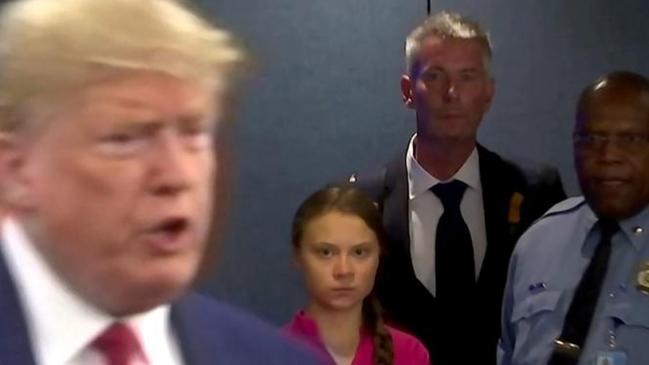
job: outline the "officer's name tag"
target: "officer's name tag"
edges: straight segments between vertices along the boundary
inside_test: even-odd
[[[614,351],[601,351],[598,353],[596,365],[628,365],[626,359],[626,353],[622,351],[618,351],[612,350]]]

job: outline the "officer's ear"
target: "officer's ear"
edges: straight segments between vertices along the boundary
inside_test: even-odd
[[[414,86],[409,75],[403,74],[400,81],[400,86],[402,95],[402,99],[405,105],[409,108],[414,108],[414,103],[413,98],[414,100],[413,86]]]
[[[27,137],[15,132],[0,132],[0,194],[3,205],[14,208],[21,209],[32,209],[35,204],[32,186],[32,169],[30,169],[29,159],[32,151],[31,144]]]

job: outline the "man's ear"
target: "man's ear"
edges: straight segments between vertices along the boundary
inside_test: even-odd
[[[0,132],[0,194],[3,203],[15,207],[26,207],[31,206],[31,200],[29,192],[29,185],[25,167],[27,155],[27,149],[24,143],[15,133],[7,132]]]
[[[414,98],[412,86],[413,86],[409,75],[403,74],[400,81],[400,86],[402,95],[402,99],[405,105],[409,108],[414,108],[414,103],[413,98]]]
[[[485,96],[486,94],[485,107],[485,113],[490,109],[495,93],[495,79],[491,78],[489,78],[486,84],[486,91]]]

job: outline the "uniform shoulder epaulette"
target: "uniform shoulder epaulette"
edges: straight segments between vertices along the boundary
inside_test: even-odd
[[[541,220],[552,216],[561,215],[573,212],[577,210],[586,203],[585,199],[582,197],[572,197],[558,203],[548,210],[539,220]]]

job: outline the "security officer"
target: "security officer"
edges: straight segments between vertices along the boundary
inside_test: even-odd
[[[584,197],[566,200],[553,208],[524,234],[518,243],[510,264],[508,282],[503,305],[502,336],[499,347],[499,365],[611,364],[618,365],[649,364],[649,80],[635,73],[620,71],[607,74],[583,90],[578,104],[574,134],[574,152],[576,169]]]

